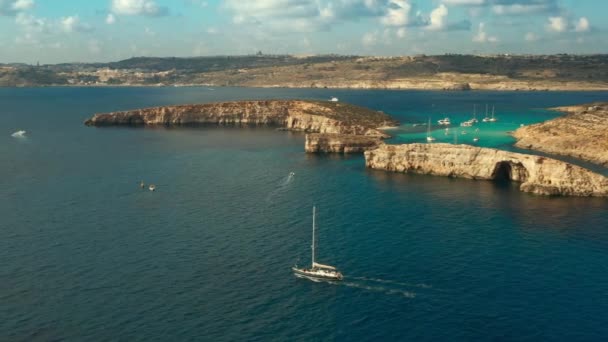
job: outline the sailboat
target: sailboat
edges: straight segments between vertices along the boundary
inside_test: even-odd
[[[492,108],[492,115],[490,119],[487,121],[492,122],[496,122],[497,120],[494,116],[494,105]]]
[[[436,140],[435,138],[431,136],[431,119],[429,118],[427,130],[427,136],[426,138],[427,142],[432,142]]]
[[[324,280],[343,280],[343,275],[333,266],[320,264],[315,261],[315,216],[316,208],[317,207],[313,206],[313,214],[312,237],[312,242],[311,246],[312,252],[312,259],[310,268],[300,268],[296,265],[292,267],[295,276],[299,277],[303,277],[311,279]]]
[[[477,123],[478,121],[476,117],[476,104],[474,104],[473,118],[469,120],[469,121],[473,123]]]
[[[485,116],[482,121],[485,122],[489,122],[490,120],[490,118],[488,116],[488,105],[486,104]]]

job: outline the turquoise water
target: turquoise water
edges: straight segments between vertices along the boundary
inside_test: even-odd
[[[265,128],[90,128],[81,123],[92,113],[167,104],[255,98],[337,98],[391,113],[406,124],[441,118],[445,112],[457,123],[475,104],[494,103],[499,126],[535,122],[558,115],[541,108],[606,99],[607,93],[544,93],[444,92],[203,88],[45,88],[36,89],[0,89],[0,323],[0,341],[159,340],[603,340],[608,334],[605,313],[608,309],[608,203],[605,199],[540,197],[518,192],[516,185],[417,175],[394,174],[365,169],[362,156],[306,155],[303,151],[304,135]],[[347,278],[340,284],[317,283],[295,278],[289,268],[295,262],[305,263],[309,257],[311,205],[317,205],[319,261],[337,265]],[[495,146],[508,146],[510,140],[497,129]],[[138,188],[140,180],[157,185],[155,193]],[[21,128],[29,132],[26,139],[14,139],[9,134]],[[401,133],[394,140],[420,140],[418,136]]]

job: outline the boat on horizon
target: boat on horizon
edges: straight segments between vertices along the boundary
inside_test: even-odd
[[[337,102],[340,100],[336,97],[331,97],[330,101],[333,102]]]
[[[316,208],[314,205],[313,208],[312,239],[311,249],[312,251],[311,264],[311,268],[300,268],[297,264],[292,267],[293,274],[297,277],[307,278],[313,280],[343,280],[343,275],[334,266],[326,265],[315,262],[315,224]]]

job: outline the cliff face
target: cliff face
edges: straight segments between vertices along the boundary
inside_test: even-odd
[[[161,107],[149,108],[95,115],[84,123],[89,126],[129,125],[200,125],[204,124],[227,125],[267,125],[281,127],[290,130],[325,133],[354,134],[381,137],[389,136],[375,128],[398,123],[383,113],[360,107],[342,103],[315,101],[291,100],[266,100],[264,101],[243,101]]]
[[[574,106],[553,108],[570,114],[568,115],[541,123],[519,128],[512,134],[517,140],[516,146],[523,148],[538,150],[555,154],[566,155],[596,163],[608,167],[608,119],[608,103],[599,103]]]
[[[361,153],[368,150],[376,148],[384,142],[378,137],[347,134],[322,134],[312,133],[306,135],[305,151],[308,153],[316,153],[320,152],[333,153]]]
[[[382,145],[376,149],[365,152],[366,166],[371,168],[397,172],[408,172],[475,179],[496,180],[509,180],[521,183],[520,190],[542,195],[601,196],[608,196],[608,178],[585,169],[571,164],[548,158],[464,145],[438,144],[407,144],[403,145]]]

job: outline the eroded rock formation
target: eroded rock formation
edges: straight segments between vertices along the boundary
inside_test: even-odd
[[[149,108],[95,115],[91,118],[85,121],[85,125],[94,126],[127,125],[202,125],[206,124],[221,125],[266,125],[284,128],[290,130],[320,133],[348,134],[381,137],[389,136],[376,128],[380,127],[396,125],[397,122],[384,113],[361,107],[338,102],[294,100],[258,100],[256,101],[242,101],[187,105],[169,106]]]
[[[515,145],[522,148],[537,150],[555,154],[566,155],[596,163],[608,167],[608,103],[596,103],[576,106],[560,107],[553,109],[568,113],[568,115],[544,122],[519,128],[512,135],[518,140]]]
[[[361,153],[368,150],[377,148],[382,142],[381,138],[374,136],[366,136],[347,134],[310,133],[306,135],[305,151],[309,153],[327,152],[332,153]]]
[[[521,183],[520,187],[521,191],[544,195],[601,196],[608,196],[608,178],[585,169],[568,163],[549,158],[465,145],[456,145],[440,143],[436,144],[426,144],[382,145],[376,149],[365,152],[366,166],[371,168],[397,172],[407,172],[474,179],[495,180],[507,180]]]

